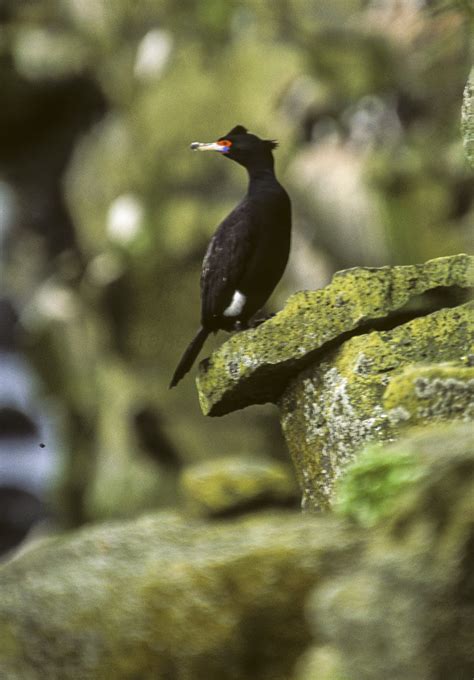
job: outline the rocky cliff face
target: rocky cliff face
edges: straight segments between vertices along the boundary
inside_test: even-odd
[[[421,265],[374,269],[357,268],[337,273],[330,285],[321,290],[296,293],[280,313],[257,329],[236,335],[202,364],[198,383],[203,410],[210,415],[218,415],[255,403],[273,401],[279,405],[281,423],[303,493],[303,508],[315,510],[330,507],[335,482],[363,445],[370,441],[393,441],[408,426],[454,420],[472,420],[474,415],[473,305],[465,301],[474,282],[474,259],[465,254],[431,261]]]

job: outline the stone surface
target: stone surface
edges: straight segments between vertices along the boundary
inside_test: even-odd
[[[384,441],[397,438],[406,426],[421,423],[473,418],[474,414],[474,376],[469,358],[473,343],[472,330],[473,306],[469,304],[442,310],[414,320],[390,330],[353,337],[326,355],[323,360],[295,378],[290,384],[280,400],[281,422],[303,493],[303,508],[313,510],[331,506],[334,483],[363,445],[369,441]],[[447,365],[441,362],[454,362]]]
[[[225,343],[206,361],[201,363],[198,384],[201,407],[206,415],[221,415],[249,405],[277,400],[291,377],[318,359],[330,343],[343,341],[347,334],[368,324],[372,320],[388,317],[390,313],[401,309],[418,296],[433,289],[452,286],[467,287],[474,285],[474,258],[463,254],[429,261],[425,264],[376,268],[354,268],[337,273],[330,284],[322,290],[299,292],[292,296],[280,313],[255,329],[236,334]]]
[[[448,420],[474,420],[474,365],[464,365],[464,358],[460,357],[459,362],[409,366],[393,377],[384,393],[382,405],[393,425],[405,422],[411,426],[419,423]]]
[[[462,117],[462,124],[463,140],[465,152],[470,165],[474,168],[474,68],[472,68],[468,81],[467,81],[463,96]]]
[[[287,680],[310,639],[302,605],[316,582],[330,576],[339,560],[352,560],[359,549],[359,538],[333,518],[301,517],[300,513],[276,512],[238,520],[207,523],[164,512],[132,522],[91,527],[31,550],[0,569],[0,677],[12,680],[65,680],[117,680],[169,678],[175,680],[249,680]]]
[[[474,666],[473,632],[474,628],[474,442],[472,426],[462,425],[427,430],[386,448],[384,463],[378,467],[378,451],[372,450],[373,467],[366,466],[365,483],[361,483],[364,474],[361,470],[347,483],[353,486],[352,500],[347,509],[351,517],[365,522],[367,502],[366,491],[378,483],[386,489],[393,488],[390,478],[400,470],[399,456],[412,458],[412,469],[418,471],[417,481],[399,486],[388,514],[385,508],[361,558],[353,563],[346,563],[343,572],[316,590],[310,609],[316,635],[337,651],[342,664],[341,674],[329,675],[330,680],[352,679],[363,680],[445,680],[471,680]],[[307,675],[305,680],[320,680],[320,675]],[[373,508],[379,507],[379,499],[372,497]],[[390,456],[394,467],[387,464]]]
[[[295,506],[300,494],[292,472],[287,466],[273,461],[246,459],[242,456],[208,461],[187,467],[182,474],[180,482],[182,496],[187,512],[192,515],[221,517],[272,506]]]

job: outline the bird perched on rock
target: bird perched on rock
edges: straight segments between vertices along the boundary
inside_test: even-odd
[[[215,142],[207,143],[194,142],[190,145],[192,150],[215,151],[245,167],[249,177],[248,189],[244,198],[220,224],[210,242],[203,261],[201,277],[201,326],[181,358],[169,386],[174,387],[191,368],[209,334],[222,329],[229,331],[247,327],[250,320],[264,305],[282,276],[289,256],[291,227],[291,204],[287,193],[276,178],[272,150],[278,145],[275,141],[261,139],[239,124]]]

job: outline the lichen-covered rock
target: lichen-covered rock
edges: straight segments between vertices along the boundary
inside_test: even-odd
[[[469,363],[469,354],[472,350],[472,328],[473,306],[468,303],[458,307],[446,309],[415,319],[392,330],[372,333],[351,338],[324,356],[323,360],[295,378],[285,391],[280,401],[281,421],[303,493],[303,508],[312,510],[330,507],[334,484],[362,446],[369,441],[381,441],[395,439],[407,425],[443,420],[468,419],[474,417],[474,375]],[[447,367],[441,362],[454,362]]]
[[[294,506],[299,498],[299,491],[292,472],[285,465],[272,461],[246,459],[242,457],[233,457],[207,461],[186,467],[181,478],[181,490],[187,512],[192,515],[222,517],[271,506]]]
[[[249,405],[277,400],[291,377],[315,361],[329,343],[342,341],[346,334],[376,319],[380,319],[401,308],[421,294],[436,288],[453,286],[466,287],[474,285],[474,257],[462,255],[435,259],[424,264],[381,268],[354,268],[337,273],[330,285],[321,290],[299,292],[292,296],[283,310],[258,328],[234,335],[207,360],[201,364],[198,383],[201,408],[206,415],[221,415]]]
[[[342,663],[342,673],[330,679],[353,678],[360,680],[426,680],[441,679],[471,680],[474,664],[473,632],[474,628],[474,445],[472,429],[468,424],[430,429],[386,448],[384,464],[378,467],[378,452],[374,449],[370,455],[374,468],[366,467],[366,483],[362,483],[362,470],[352,480],[352,501],[348,508],[352,517],[365,521],[367,505],[366,491],[378,483],[385,488],[393,488],[391,476],[400,474],[399,455],[404,461],[411,456],[413,470],[418,471],[416,482],[400,485],[389,512],[380,513],[377,529],[370,532],[370,539],[360,559],[350,564],[334,579],[317,589],[312,599],[311,614],[316,635],[335,648]],[[318,673],[306,676],[306,680],[320,679]],[[379,506],[378,498],[373,497],[375,515]],[[387,464],[390,456],[394,467]]]
[[[465,88],[463,96],[462,117],[462,124],[463,140],[465,152],[470,165],[474,168],[474,67],[471,72]]]
[[[393,377],[384,393],[382,405],[392,423],[405,422],[411,426],[428,421],[447,420],[474,420],[474,365],[464,365],[462,357],[460,362],[444,363],[429,365],[418,364],[409,366]]]
[[[115,680],[171,678],[178,680],[286,680],[311,639],[302,606],[315,582],[330,576],[340,559],[352,561],[361,548],[357,534],[334,518],[302,517],[299,513],[275,512],[238,520],[207,523],[164,512],[132,522],[90,527],[68,537],[52,540],[0,568],[0,677],[10,680],[45,678],[53,680]]]

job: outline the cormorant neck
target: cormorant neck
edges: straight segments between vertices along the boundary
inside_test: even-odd
[[[269,181],[267,180],[275,179],[274,160],[272,156],[269,158],[267,157],[257,161],[246,167],[249,177],[250,184],[255,181],[264,180]]]

